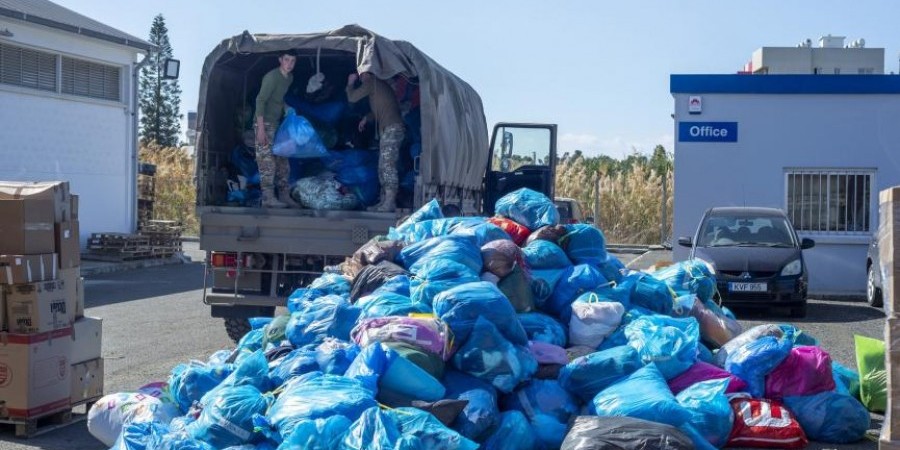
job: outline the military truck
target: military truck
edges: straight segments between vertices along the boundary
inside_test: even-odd
[[[211,316],[224,318],[227,334],[236,341],[249,330],[248,317],[271,316],[276,306],[285,305],[287,295],[317,277],[326,266],[338,264],[371,238],[388,232],[400,219],[432,199],[438,199],[446,215],[491,215],[498,197],[525,186],[553,197],[557,125],[498,123],[489,139],[481,98],[472,87],[408,42],[388,39],[354,24],[328,32],[288,35],[244,33],[224,40],[207,56],[202,70],[197,120],[196,167],[197,211],[200,222],[200,248],[207,252],[203,302],[211,307]],[[349,73],[368,72],[381,79],[415,87],[421,123],[407,122],[407,135],[420,136],[420,153],[409,157],[407,175],[415,182],[402,193],[395,213],[370,212],[365,210],[268,209],[231,202],[228,195],[228,167],[252,117],[251,107],[263,75],[278,65],[278,54],[289,49],[299,56],[294,71],[295,85],[305,88],[310,77],[320,72],[341,91]]]

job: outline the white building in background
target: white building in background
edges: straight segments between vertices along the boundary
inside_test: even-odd
[[[884,49],[846,48],[826,39],[819,48],[759,49],[760,66],[754,72],[768,75],[670,75],[670,91],[674,99],[675,149],[674,237],[693,236],[703,211],[714,206],[760,206],[781,208],[787,212],[800,236],[815,239],[816,247],[805,252],[809,274],[809,295],[864,295],[866,283],[866,252],[871,237],[878,227],[878,191],[900,183],[900,75],[883,75],[884,63],[858,52],[873,50],[881,56]],[[691,128],[706,127],[727,132],[691,136]],[[676,246],[673,253],[677,260],[686,258],[689,250]],[[785,61],[789,51],[795,51],[802,61]],[[829,69],[814,72],[815,67]],[[862,69],[871,74],[857,74]]]
[[[742,72],[756,74],[832,74],[836,75],[859,74],[884,74],[885,53],[883,48],[866,48],[865,40],[861,38],[845,45],[845,37],[827,35],[818,39],[818,46],[814,47],[811,39],[806,39],[795,47],[762,47],[756,50]]]
[[[137,55],[147,55],[152,47],[148,42],[115,29],[46,0],[0,0],[0,144],[0,179],[15,181],[65,180],[70,182],[71,191],[80,196],[80,226],[83,242],[91,232],[132,232],[136,228],[137,116]]]

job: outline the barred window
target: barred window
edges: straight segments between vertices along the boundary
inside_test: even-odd
[[[871,220],[870,203],[872,191],[873,170],[790,170],[786,172],[786,211],[796,230],[803,232],[866,233],[871,231],[870,224]]]
[[[120,101],[120,91],[121,87],[119,67],[62,56],[62,62],[61,93],[107,100]]]
[[[57,75],[57,56],[51,53],[0,43],[0,83],[48,91],[56,91]]]

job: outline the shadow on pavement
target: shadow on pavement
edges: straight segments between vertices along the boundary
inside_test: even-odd
[[[872,308],[863,302],[842,302],[810,300],[808,304],[807,316],[803,318],[791,318],[788,310],[783,308],[744,308],[736,307],[732,308],[737,317],[743,320],[771,320],[779,322],[791,322],[802,323],[806,322],[827,323],[836,323],[859,322],[882,319],[886,316],[881,309]]]
[[[202,289],[204,268],[203,263],[191,263],[187,264],[169,265],[116,273],[98,275],[85,278],[85,307],[95,307],[147,298],[170,295],[189,291]]]

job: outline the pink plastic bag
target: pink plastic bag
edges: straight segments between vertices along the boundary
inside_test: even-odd
[[[535,358],[539,364],[558,364],[563,365],[568,364],[569,361],[567,355],[566,349],[552,344],[536,341],[529,341],[529,351]]]
[[[360,347],[365,347],[373,342],[399,342],[409,344],[427,352],[441,356],[444,361],[448,361],[451,355],[452,333],[446,323],[435,318],[389,316],[361,320],[351,332],[351,337]]]
[[[818,346],[798,346],[793,348],[787,358],[771,372],[766,377],[766,397],[778,399],[788,396],[806,396],[836,389],[832,371],[832,361],[829,354]]]
[[[727,394],[746,391],[747,385],[744,381],[728,372],[714,365],[699,361],[686,371],[668,381],[669,389],[676,395],[683,390],[698,382],[717,379],[729,378],[729,382],[726,391]]]

